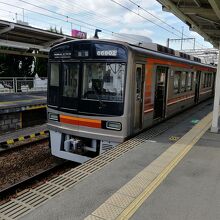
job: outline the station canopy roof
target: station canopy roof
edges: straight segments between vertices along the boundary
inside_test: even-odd
[[[220,40],[220,0],[156,0],[161,3],[164,11],[168,11],[172,13],[180,19],[189,26],[190,30],[194,31],[203,36],[205,40],[211,43],[214,47],[218,48]]]
[[[73,40],[74,38],[70,36],[52,32],[50,31],[44,30],[26,25],[23,24],[0,20],[0,53],[7,53],[25,55],[33,55],[31,51],[37,51],[37,56],[47,57],[47,54],[51,47],[52,46],[58,43],[65,42],[63,41]]]

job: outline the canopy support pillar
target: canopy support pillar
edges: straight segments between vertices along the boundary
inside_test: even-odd
[[[217,71],[215,83],[215,95],[214,99],[213,116],[211,130],[211,132],[216,133],[217,133],[219,129],[218,126],[219,110],[220,93],[220,54],[219,54],[217,67]],[[220,51],[220,41],[219,43],[219,53]]]

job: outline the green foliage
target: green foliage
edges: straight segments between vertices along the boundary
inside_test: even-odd
[[[25,77],[32,76],[33,74],[32,70],[32,66],[34,59],[34,57],[27,56],[23,56],[8,54],[0,54],[0,77],[12,77],[27,76]]]
[[[57,29],[56,25],[54,29],[51,25],[48,31],[55,33],[62,34],[63,34],[62,26],[59,31],[58,29],[57,31]]]
[[[37,73],[39,77],[47,77],[47,65],[48,59],[44,58],[37,58],[30,56],[24,56],[8,54],[0,54],[0,77],[32,77]]]

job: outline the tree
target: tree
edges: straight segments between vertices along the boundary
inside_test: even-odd
[[[20,77],[27,76],[25,77],[32,76],[33,74],[32,68],[33,66],[34,57],[30,56],[25,56],[9,54],[0,54],[0,76],[3,77]]]
[[[47,30],[54,33],[63,34],[63,31],[61,26],[59,31],[58,32],[56,25],[54,29],[51,25],[50,28]]]

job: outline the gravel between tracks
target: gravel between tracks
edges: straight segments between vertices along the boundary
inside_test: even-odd
[[[50,168],[53,164],[61,162],[63,160],[53,157],[51,154],[50,149],[48,145],[48,141],[44,141],[40,143],[35,143],[30,146],[20,149],[17,150],[8,154],[4,154],[0,156],[0,190],[1,190],[11,185],[23,180],[36,174],[43,170]]]

